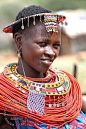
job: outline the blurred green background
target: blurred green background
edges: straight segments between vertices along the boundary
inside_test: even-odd
[[[3,20],[8,22],[9,23],[10,23],[14,21],[16,16],[21,9],[25,7],[30,5],[34,5],[34,4],[36,5],[40,5],[44,7],[53,11],[64,10],[79,9],[86,9],[86,0],[0,0],[0,22],[4,21]]]
[[[11,34],[6,34],[2,32],[3,28],[10,23],[15,21],[15,18],[19,11],[25,7],[31,5],[39,5],[44,7],[53,11],[66,10],[84,9],[85,11],[86,7],[86,0],[0,0],[0,73],[3,69],[4,67],[7,63],[10,63],[14,61],[17,61],[16,48],[14,44],[14,41]],[[78,58],[78,54],[76,52],[76,55],[66,55],[68,56],[62,55],[62,56],[60,55],[53,64],[54,66],[58,68],[66,71],[73,75],[74,65],[75,62],[77,62],[77,79],[81,85],[82,93],[86,93],[86,58]],[[86,56],[85,53],[82,55]]]

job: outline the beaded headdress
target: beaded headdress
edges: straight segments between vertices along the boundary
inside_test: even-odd
[[[12,23],[3,29],[3,32],[9,33],[13,33],[13,26],[19,23],[20,21],[21,23],[21,29],[24,29],[24,20],[27,20],[27,25],[29,28],[29,22],[30,18],[33,18],[33,25],[35,25],[36,24],[35,19],[35,18],[39,16],[40,18],[40,22],[42,22],[42,17],[44,17],[44,21],[43,21],[45,25],[47,32],[54,31],[52,32],[57,32],[57,22],[59,25],[59,23],[63,24],[64,19],[65,21],[65,25],[67,25],[66,18],[65,16],[59,15],[55,13],[39,13],[41,14],[37,14],[25,17],[18,20]]]

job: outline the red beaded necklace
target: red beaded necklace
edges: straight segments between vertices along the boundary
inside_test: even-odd
[[[5,68],[4,72],[0,74],[0,110],[5,110],[14,114],[18,114],[18,116],[21,116],[25,118],[29,118],[34,120],[35,121],[40,123],[44,123],[45,121],[45,124],[54,127],[60,127],[66,123],[68,123],[72,121],[76,118],[79,113],[81,109],[81,103],[82,105],[81,96],[81,92],[80,87],[77,81],[74,77],[67,73],[63,71],[56,69],[50,68],[47,74],[46,78],[38,79],[26,78],[25,80],[25,77],[20,75],[16,72],[16,69],[18,64],[14,63],[7,66]],[[35,102],[35,110],[34,107],[29,107],[29,109],[33,109],[32,110],[28,110],[28,107],[27,103],[29,103],[29,106],[32,103],[37,101],[37,99],[38,97],[38,101],[40,100],[39,106],[41,106],[40,104],[43,97],[43,103],[42,108],[40,112],[38,107],[37,106]],[[37,95],[37,98],[32,99],[31,96],[32,94],[34,98],[34,93],[36,97]],[[27,101],[29,99],[30,102],[31,100],[31,103]],[[11,115],[12,116],[11,114],[7,114],[7,115]],[[36,110],[37,107],[37,112]],[[16,110],[11,110],[14,109]]]

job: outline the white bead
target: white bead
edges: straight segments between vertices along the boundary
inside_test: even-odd
[[[23,91],[21,90],[23,89],[19,88],[20,91]]]
[[[51,103],[50,105],[49,103],[49,107],[52,107]]]
[[[36,90],[39,91],[39,86],[38,87],[37,85]]]
[[[57,104],[57,107],[59,107],[59,104]]]
[[[62,103],[62,106],[64,106],[64,103]]]
[[[22,90],[23,93],[26,93],[24,92],[26,91]]]
[[[54,102],[53,106],[56,107],[56,104]]]
[[[24,26],[22,24],[21,29],[24,29]]]
[[[16,85],[15,83],[15,87],[18,87],[17,83]]]
[[[66,125],[66,128],[69,129],[70,129],[69,125]]]

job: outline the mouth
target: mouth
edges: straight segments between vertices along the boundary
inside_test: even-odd
[[[46,65],[49,66],[53,63],[53,60],[47,59],[41,59],[41,62]]]

